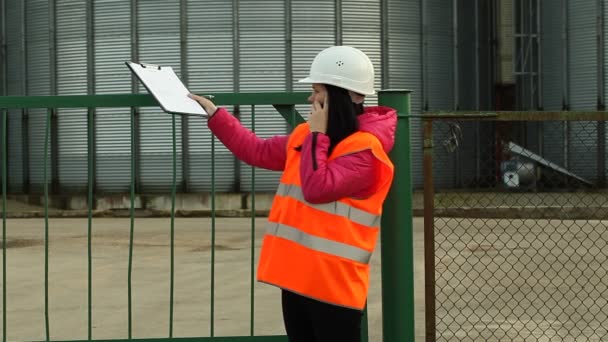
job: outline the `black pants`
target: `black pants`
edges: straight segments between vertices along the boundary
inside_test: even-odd
[[[321,302],[284,290],[282,290],[282,305],[284,321],[287,334],[290,342],[360,342],[362,311],[337,306]]]

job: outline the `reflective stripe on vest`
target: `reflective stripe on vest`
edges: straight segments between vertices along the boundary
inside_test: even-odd
[[[365,226],[374,227],[380,227],[381,217],[382,216],[371,214],[367,212],[340,202],[333,202],[321,204],[311,204],[305,200],[301,187],[294,185],[289,185],[282,183],[278,186],[277,195],[293,198],[317,210],[331,214],[344,217],[354,222]]]
[[[372,253],[357,247],[311,235],[304,232],[296,228],[281,224],[271,222],[267,228],[266,233],[275,236],[294,242],[316,251],[322,252],[352,260],[364,264],[368,264],[371,258]]]

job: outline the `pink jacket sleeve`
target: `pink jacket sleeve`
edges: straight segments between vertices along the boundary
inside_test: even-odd
[[[236,157],[244,162],[253,166],[277,171],[281,171],[285,168],[286,154],[286,148],[288,140],[288,136],[276,136],[266,139],[259,138],[253,132],[242,126],[240,122],[225,109],[220,107],[212,117],[208,120],[207,124],[209,128],[214,134]]]
[[[331,202],[347,197],[366,197],[372,194],[376,174],[375,169],[376,159],[370,150],[365,150],[328,161],[327,153],[330,143],[329,137],[321,133],[311,133],[305,140],[301,152],[300,174],[304,198],[309,202],[315,204]]]

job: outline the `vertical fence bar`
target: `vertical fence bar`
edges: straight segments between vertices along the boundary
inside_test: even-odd
[[[87,114],[87,124],[88,146],[87,158],[88,162],[88,198],[87,202],[88,210],[88,226],[87,237],[88,259],[88,340],[92,340],[92,217],[93,195],[93,189],[95,185],[94,178],[94,109],[89,107]]]
[[[410,92],[406,90],[385,90],[379,92],[379,104],[397,109],[398,120],[394,147],[390,155],[395,167],[395,176],[389,193],[383,207],[381,240],[382,280],[383,340],[387,342],[415,340],[414,301],[413,234],[412,207],[412,181],[410,159]]]
[[[215,214],[215,138],[211,132],[211,145],[212,149],[211,158],[211,177],[212,181],[211,186],[211,250],[211,289],[210,322],[210,336],[214,338],[214,298],[215,270],[215,225],[216,221]]]
[[[6,212],[7,190],[7,117],[8,115],[7,110],[2,110],[2,177],[2,198],[3,196],[2,212],[3,223],[2,230],[2,244],[3,264],[2,268],[3,272],[3,281],[2,285],[3,293],[2,292],[3,300],[3,315],[2,319],[3,331],[3,342],[7,340],[6,336],[7,332],[6,326],[7,314],[6,296],[7,290],[6,261]]]
[[[172,182],[171,205],[170,241],[170,301],[169,324],[169,338],[173,338],[173,324],[174,302],[174,232],[175,210],[176,186],[176,137],[176,115],[172,114],[172,141],[173,149]]]
[[[44,200],[44,211],[45,233],[45,277],[44,275],[45,288],[44,292],[45,298],[45,335],[46,341],[50,341],[49,312],[48,287],[48,249],[49,245],[48,222],[48,172],[47,168],[48,158],[49,141],[51,116],[52,116],[53,109],[49,108],[47,110],[45,132],[43,172]]]
[[[250,301],[251,305],[250,312],[250,336],[254,336],[254,276],[255,268],[254,270],[255,246],[255,220],[256,216],[255,203],[255,167],[252,166],[251,169],[252,174],[251,197],[251,204],[252,208],[251,217],[251,251],[250,284]],[[255,132],[255,105],[251,105],[252,125],[252,132]]]
[[[130,185],[130,231],[129,250],[128,273],[128,336],[129,340],[132,339],[132,269],[133,251],[134,229],[134,209],[135,187],[135,135],[135,109],[131,107],[130,116],[131,140],[131,162]]]
[[[425,276],[425,330],[426,342],[433,342],[436,340],[435,303],[435,261],[434,238],[434,191],[433,168],[433,120],[424,120],[424,163],[423,167],[424,185],[424,244],[425,266],[424,270]]]

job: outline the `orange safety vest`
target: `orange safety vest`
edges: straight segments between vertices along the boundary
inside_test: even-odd
[[[362,310],[365,305],[369,284],[369,264],[376,242],[379,231],[382,206],[391,185],[394,167],[377,138],[370,133],[357,132],[346,138],[335,147],[328,160],[369,149],[379,161],[380,171],[377,175],[373,195],[363,199],[344,198],[334,202],[319,204],[311,204],[305,200],[301,189],[300,166],[301,156],[296,147],[301,146],[306,136],[310,133],[308,123],[297,126],[288,140],[286,165],[269,214],[269,225],[264,237],[257,275],[258,281],[270,284],[295,293],[324,302],[349,308]]]

